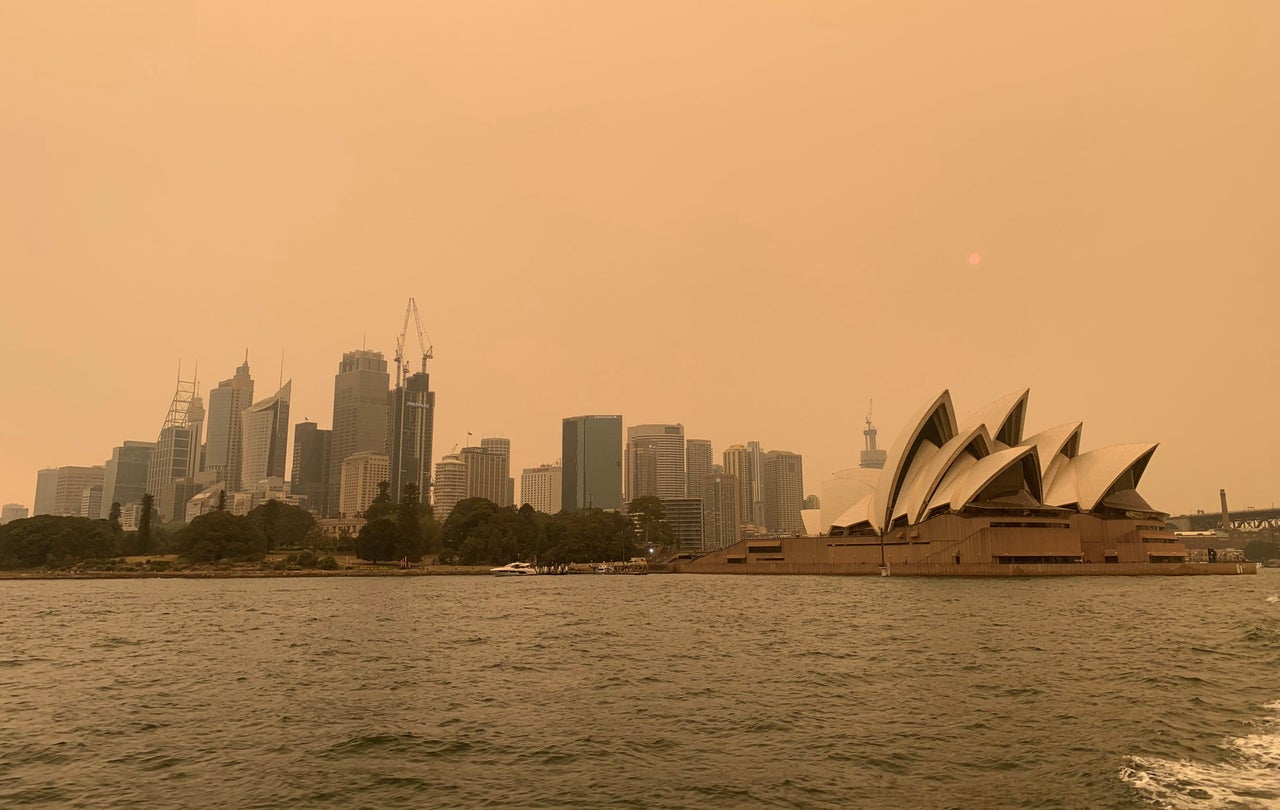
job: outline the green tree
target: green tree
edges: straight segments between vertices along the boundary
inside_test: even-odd
[[[399,538],[399,529],[395,521],[389,517],[379,517],[365,523],[355,540],[356,556],[374,563],[396,559],[396,549]]]
[[[486,526],[494,513],[498,508],[495,503],[484,498],[467,498],[458,502],[450,512],[441,529],[441,560],[447,562],[456,562],[463,561],[460,556],[468,538],[482,527]]]
[[[225,512],[227,507],[227,498],[226,489],[219,490],[219,496],[216,508],[216,511]]]
[[[421,562],[425,548],[424,518],[428,516],[421,501],[416,483],[408,482],[403,489],[403,496],[396,514],[397,532],[397,540],[395,551],[399,558],[407,559],[411,562]]]
[[[265,557],[267,549],[267,539],[262,530],[246,517],[233,515],[225,511],[214,511],[197,517],[177,533],[175,539],[179,554],[193,562],[211,562],[221,560],[244,561],[260,561]]]
[[[153,521],[156,516],[155,512],[154,497],[151,493],[145,493],[142,497],[140,514],[135,539],[136,554],[146,554],[151,553],[153,546]]]
[[[620,514],[599,509],[590,508],[571,512],[563,512],[550,518],[545,527],[547,548],[541,555],[541,560],[553,564],[580,562],[614,561],[628,558],[630,550],[634,548],[634,528],[628,518]]]
[[[663,548],[674,544],[674,534],[665,516],[665,510],[660,499],[653,496],[641,496],[630,502],[627,507],[627,514],[635,527],[635,537],[645,550]]]
[[[29,568],[43,566],[65,567],[86,559],[101,559],[115,556],[118,552],[119,537],[111,530],[108,521],[77,517],[40,515],[0,526],[0,568]]]
[[[109,524],[113,532],[120,534],[122,533],[121,518],[122,509],[121,504],[117,501],[113,501],[110,508],[108,519]]]
[[[247,516],[256,526],[261,529],[268,540],[268,551],[288,547],[303,546],[308,533],[315,525],[315,517],[302,508],[283,503],[275,499],[271,499],[251,509]]]
[[[393,501],[390,494],[390,484],[386,480],[378,484],[378,494],[366,510],[363,516],[367,521],[373,521],[384,517],[393,518],[397,511],[397,506]]]

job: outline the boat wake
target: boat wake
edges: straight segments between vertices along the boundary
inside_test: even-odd
[[[1171,808],[1240,810],[1256,808],[1274,808],[1280,805],[1280,700],[1264,705],[1272,714],[1261,725],[1257,733],[1223,742],[1223,760],[1213,763],[1138,757],[1130,757],[1130,765],[1121,769],[1120,777],[1156,806]]]

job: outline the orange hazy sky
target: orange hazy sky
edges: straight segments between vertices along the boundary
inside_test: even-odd
[[[416,297],[435,348],[436,458],[471,434],[510,437],[516,470],[558,458],[562,416],[621,412],[625,424],[677,421],[716,448],[750,440],[804,454],[806,492],[856,460],[869,399],[885,446],[922,401],[949,387],[962,417],[999,394],[1031,387],[1027,432],[1083,418],[1085,449],[1134,440],[1161,442],[1141,491],[1166,512],[1214,508],[1224,486],[1234,507],[1270,506],[1280,494],[1276,315],[1280,166],[1280,2],[476,2],[73,2],[18,0],[0,5],[0,453],[0,502],[32,503],[38,467],[101,464],[123,439],[155,440],[172,394],[177,367],[199,364],[202,394],[232,373],[247,347],[259,398],[273,392],[283,351],[294,414],[330,426],[334,370],[343,351],[367,345],[391,355],[408,296]]]

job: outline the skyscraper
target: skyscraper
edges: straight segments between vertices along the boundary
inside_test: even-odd
[[[645,424],[627,428],[626,464],[627,468],[627,491],[626,498],[628,502],[643,495],[655,495],[662,499],[686,497],[686,467],[684,430],[681,424]],[[644,456],[652,456],[653,468],[649,469]]]
[[[122,445],[113,449],[111,458],[105,462],[101,513],[93,517],[108,518],[112,503],[120,503],[122,507],[130,503],[140,502],[146,489],[149,466],[156,447],[156,443],[125,440]]]
[[[492,455],[496,455],[502,457],[502,475],[505,479],[505,487],[502,499],[497,502],[499,506],[507,506],[514,505],[514,479],[510,474],[510,457],[511,453],[510,440],[506,438],[496,437],[482,438],[480,447]]]
[[[314,422],[305,421],[295,426],[293,460],[291,471],[291,494],[305,499],[304,507],[318,515],[329,515],[328,503],[331,430],[320,430]]]
[[[223,483],[227,491],[234,492],[243,489],[242,474],[243,445],[242,414],[253,402],[254,383],[251,377],[247,360],[236,371],[233,377],[222,381],[209,392],[208,419],[204,469],[213,475],[211,483]],[[200,471],[197,466],[192,472]]]
[[[83,499],[87,490],[94,486],[101,487],[104,477],[104,467],[100,466],[87,467],[75,466],[65,466],[58,469],[56,494],[52,514],[64,516],[81,516],[85,503]],[[100,488],[97,498],[101,498]]]
[[[804,534],[803,520],[800,513],[804,497],[803,488],[802,460],[800,455],[787,451],[774,450],[767,453],[764,460],[763,482],[765,513],[765,525],[770,534]]]
[[[0,526],[16,520],[26,519],[29,516],[27,508],[21,504],[9,503],[11,504],[4,504],[0,511]]]
[[[481,497],[501,506],[505,502],[508,486],[508,463],[500,448],[473,447],[464,447],[459,454],[465,466],[466,476],[465,498]]]
[[[702,484],[703,496],[702,500],[703,520],[703,551],[709,551],[726,547],[737,542],[741,538],[738,507],[741,495],[738,481],[735,476],[721,472],[712,472],[704,475]]]
[[[97,519],[98,515],[101,511],[102,507],[103,484],[93,484],[83,490],[81,497],[80,506],[78,516]]]
[[[713,470],[713,455],[711,441],[701,439],[687,439],[686,444],[686,490],[689,497],[702,497],[702,486],[704,477]]]
[[[341,511],[340,496],[343,461],[356,452],[389,453],[388,435],[390,426],[389,390],[390,378],[386,361],[381,352],[362,349],[344,353],[335,377],[328,499],[330,514]]]
[[[42,515],[53,514],[56,501],[58,481],[58,468],[46,468],[38,471],[36,491],[32,511],[33,515]]]
[[[390,393],[389,405],[392,421],[390,447],[391,463],[391,493],[393,500],[400,501],[405,484],[412,483],[417,487],[422,503],[428,503],[431,483],[431,472],[434,416],[436,393],[429,388],[429,374],[421,372],[409,375],[402,386],[398,385]]]
[[[548,514],[557,514],[561,509],[562,485],[562,469],[559,464],[545,464],[534,468],[525,468],[522,473],[520,490],[522,502],[529,505],[537,511]]]
[[[669,498],[661,500],[666,521],[671,528],[676,547],[682,552],[700,552],[704,543],[704,534],[701,498]]]
[[[763,533],[765,525],[764,507],[761,476],[763,472],[763,455],[759,442],[752,441],[745,445],[732,445],[724,451],[724,472],[737,478],[739,486],[738,508],[740,524],[744,535],[748,536]]]
[[[622,417],[618,415],[588,415],[563,419],[562,450],[562,509],[576,511],[585,508],[620,510],[622,505]]]
[[[259,483],[269,478],[284,479],[285,474],[291,389],[291,381],[288,381],[272,396],[245,409],[241,418],[242,437],[241,491],[250,491],[258,487]]]
[[[193,480],[198,462],[201,434],[205,413],[202,400],[196,393],[198,381],[179,381],[167,415],[160,432],[148,471],[146,491],[155,497],[155,506],[164,522],[184,518],[185,503],[196,489]]]
[[[360,451],[350,455],[344,460],[340,475],[340,512],[342,517],[352,517],[363,513],[370,505],[379,492],[379,484],[389,481],[390,469],[390,460],[386,454],[366,451]]]
[[[435,517],[443,523],[457,503],[467,497],[467,471],[465,463],[460,454],[449,454],[442,457],[441,461],[436,464],[433,491],[433,505]]]

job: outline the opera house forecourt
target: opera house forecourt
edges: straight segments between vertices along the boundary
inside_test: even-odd
[[[1151,443],[1119,445],[1081,452],[1082,422],[1072,422],[1023,436],[1029,389],[998,399],[958,423],[949,391],[943,391],[911,418],[891,448],[875,483],[858,483],[865,493],[820,536],[747,539],[673,567],[687,573],[956,575],[971,576],[1197,574],[1256,574],[1254,563],[1187,563],[1185,548],[1164,522],[1167,515],[1149,505],[1136,489],[1158,445]]]

